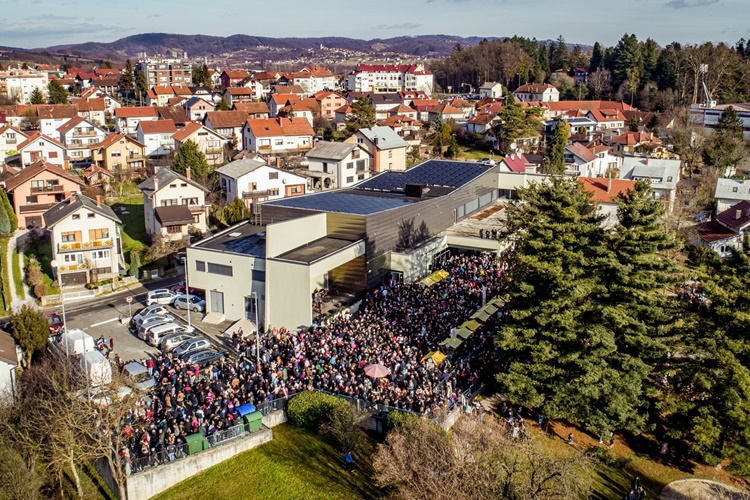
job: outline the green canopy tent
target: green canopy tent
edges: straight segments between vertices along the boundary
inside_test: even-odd
[[[472,331],[466,328],[461,327],[457,332],[457,336],[462,338],[463,339],[468,339],[473,333]]]
[[[448,338],[443,341],[439,343],[439,345],[446,346],[448,346],[454,349],[461,345],[463,341],[457,338]]]

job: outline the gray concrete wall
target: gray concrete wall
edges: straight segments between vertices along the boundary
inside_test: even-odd
[[[265,427],[271,428],[283,423],[287,422],[287,415],[286,410],[277,410],[263,416],[262,422]]]
[[[238,438],[213,448],[174,462],[134,474],[128,477],[126,488],[128,500],[144,500],[150,498],[184,480],[189,478],[198,473],[233,457],[238,454],[270,441],[273,439],[273,433],[271,429],[265,429],[251,434],[246,437]]]

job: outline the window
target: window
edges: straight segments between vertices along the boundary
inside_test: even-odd
[[[180,225],[176,225],[172,226],[167,226],[167,233],[170,234],[178,234],[182,233],[182,226]]]
[[[95,218],[95,214],[93,213],[88,213],[87,216],[88,220],[89,219]]]
[[[113,151],[111,153],[112,158],[113,157],[120,157],[121,155],[121,151],[117,150]]]
[[[278,196],[279,194],[279,189],[277,188],[273,188],[275,189],[269,189],[268,191],[268,195],[271,196]]]
[[[738,188],[737,187],[733,187],[733,192],[738,192]]]
[[[274,141],[274,145],[279,146],[283,146],[283,139],[275,139]]]
[[[354,177],[352,176],[348,176],[350,177],[346,177],[346,182],[348,183],[352,183],[354,181]]]
[[[196,266],[195,267],[196,271],[206,272],[205,271],[205,262],[203,261],[197,261],[195,262]]]
[[[77,253],[74,253],[70,254],[64,254],[63,257],[63,261],[68,264],[73,263],[82,263],[83,259],[81,254]]]
[[[278,172],[270,172],[269,175],[269,180],[274,180],[279,178],[279,176]]]
[[[75,232],[63,232],[61,235],[61,241],[65,243],[76,242],[77,238],[76,239],[77,233]]]
[[[56,158],[54,159],[58,158],[58,152],[52,151],[53,152],[49,152],[49,158],[51,159]]]
[[[233,276],[232,266],[223,265],[208,262],[208,272],[214,274],[226,276]]]
[[[177,188],[177,184],[176,183],[174,184],[170,184],[170,186],[168,187],[173,188]]]
[[[80,214],[73,214],[72,217],[73,220],[79,220],[80,218]]]
[[[347,170],[355,168],[354,167],[354,162],[348,162],[347,165]]]
[[[393,157],[392,152],[392,150],[389,150],[388,153],[388,158],[391,159]]]
[[[27,196],[26,199],[26,204],[34,204],[38,203],[38,197],[36,196]]]
[[[91,254],[91,259],[94,260],[109,260],[110,258],[110,251],[108,250],[99,250],[97,251],[92,251]]]
[[[103,239],[109,238],[109,229],[105,228],[95,229],[89,230],[89,240],[93,241]]]
[[[290,189],[290,194],[298,194],[302,192],[300,187],[298,186],[292,186]]]
[[[198,198],[196,197],[194,198],[186,198],[182,199],[182,204],[185,205],[198,205]]]
[[[187,187],[187,183],[181,183],[180,186],[183,187]]]

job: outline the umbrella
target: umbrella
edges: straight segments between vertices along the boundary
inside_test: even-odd
[[[366,375],[372,378],[381,378],[386,377],[389,373],[389,369],[379,363],[375,363],[377,364],[372,364],[368,365],[363,369]]]

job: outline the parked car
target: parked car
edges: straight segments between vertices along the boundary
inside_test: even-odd
[[[189,306],[190,311],[199,312],[203,313],[205,310],[205,300],[201,299],[200,297],[191,295],[189,296],[190,297],[183,295],[178,297],[174,300],[173,305],[176,309],[182,309],[187,310]]]
[[[168,314],[169,310],[163,305],[159,304],[153,304],[155,305],[150,305],[138,312],[132,319],[132,323],[135,323],[147,316],[154,315],[160,315]]]
[[[172,320],[159,320],[140,327],[136,331],[138,338],[139,338],[147,342],[150,331],[160,326],[169,324],[180,325]]]
[[[179,294],[168,289],[155,289],[157,290],[150,291],[147,296],[146,303],[147,305],[158,304],[171,304],[179,295]]]
[[[148,332],[146,340],[151,345],[155,347],[159,347],[165,336],[180,332],[191,333],[194,331],[194,327],[180,324],[173,322],[160,325],[152,329]]]
[[[176,317],[170,314],[151,314],[141,318],[133,323],[134,328],[138,329],[140,327],[151,322],[163,320],[175,321]]]
[[[125,365],[123,369],[123,374],[128,377],[137,388],[141,390],[147,390],[156,385],[156,381],[153,375],[149,375],[147,368],[140,363],[134,361]]]
[[[223,361],[225,357],[223,353],[213,349],[203,349],[188,354],[183,360],[190,365],[197,365],[202,367],[215,361]]]
[[[47,315],[48,324],[49,324],[50,335],[58,335],[64,331],[64,324],[63,320],[57,313],[53,312],[49,312]]]
[[[173,285],[170,289],[174,292],[178,294],[186,294],[185,282],[181,281],[179,284]],[[202,298],[204,297],[204,291],[202,290],[191,287],[189,287],[189,294],[199,296]]]
[[[190,353],[194,352],[198,350],[210,348],[211,345],[208,339],[201,337],[196,337],[196,338],[184,341],[183,343],[174,350],[174,353],[181,359]]]
[[[160,343],[160,348],[165,352],[170,352],[175,349],[185,341],[197,338],[194,334],[185,332],[178,332],[165,336]]]

